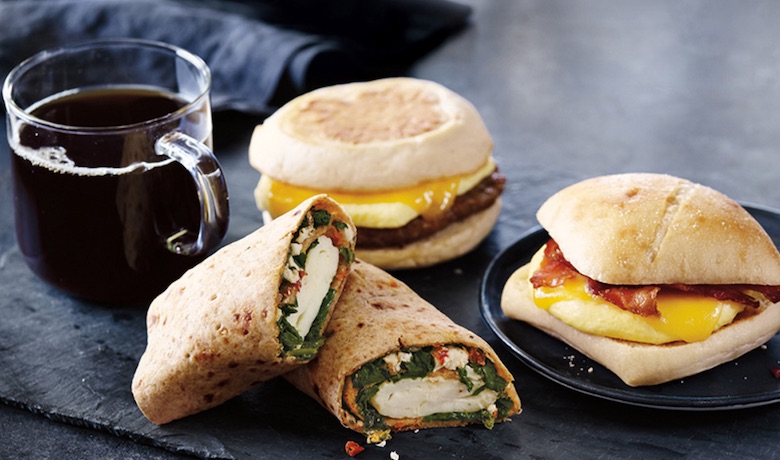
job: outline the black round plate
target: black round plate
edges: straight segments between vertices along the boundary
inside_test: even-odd
[[[639,406],[678,410],[714,410],[744,408],[780,402],[780,380],[772,375],[771,368],[780,367],[780,335],[774,336],[769,342],[737,359],[696,375],[663,384],[643,387],[631,387],[625,384],[613,373],[568,345],[523,322],[508,318],[503,314],[500,304],[503,287],[512,273],[530,260],[533,254],[550,238],[544,229],[537,227],[530,230],[502,252],[489,264],[480,285],[480,310],[485,321],[515,356],[535,371],[556,382],[579,392],[610,400]],[[780,211],[753,205],[743,205],[761,224],[777,245],[780,240]]]

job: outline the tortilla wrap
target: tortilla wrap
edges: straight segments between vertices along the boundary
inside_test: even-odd
[[[520,411],[520,401],[512,383],[513,378],[491,347],[477,335],[456,324],[404,284],[379,268],[359,260],[354,264],[332,318],[325,332],[328,339],[315,360],[283,376],[295,386],[316,400],[339,419],[344,426],[367,435],[369,443],[390,438],[390,432],[445,426],[457,426],[482,422],[488,427]],[[504,407],[499,416],[486,421],[478,418],[467,420],[438,415],[394,417],[379,414],[387,428],[368,427],[356,406],[355,377],[369,364],[373,366],[395,361],[395,366],[404,372],[411,368],[415,351],[431,349],[435,350],[448,349],[454,355],[453,349],[473,350],[494,366],[494,372],[505,381],[502,390]],[[408,385],[422,384],[423,378],[403,378]]]
[[[152,302],[147,314],[148,343],[134,376],[132,389],[137,405],[150,421],[161,424],[216,406],[258,384],[280,375],[312,359],[324,340],[322,332],[330,317],[354,258],[355,230],[353,223],[337,203],[323,194],[305,201],[293,210],[245,237],[223,248],[186,273]],[[308,340],[296,344],[289,340],[289,323],[304,317],[304,307],[295,313],[299,298],[308,305],[316,303],[314,320],[307,330],[302,324],[298,330]],[[327,277],[315,272],[315,260],[327,262]],[[302,252],[306,258],[298,273],[293,258]],[[319,287],[304,287],[304,283],[322,278]],[[327,295],[310,296],[315,288]],[[315,217],[329,216],[327,223]],[[313,255],[316,251],[325,251],[323,256]],[[303,301],[304,294],[315,300]]]

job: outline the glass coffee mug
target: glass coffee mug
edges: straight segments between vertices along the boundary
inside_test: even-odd
[[[211,149],[210,70],[200,58],[184,50],[164,43],[136,40],[116,40],[91,43],[39,53],[10,71],[2,90],[6,107],[13,182],[17,242],[28,265],[42,279],[74,296],[98,302],[131,304],[149,301],[215,248],[226,234],[229,213],[228,192],[221,168]]]

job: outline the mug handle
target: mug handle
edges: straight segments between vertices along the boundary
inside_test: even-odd
[[[182,255],[197,255],[205,253],[218,245],[226,232],[229,214],[228,190],[220,165],[212,151],[202,143],[183,133],[176,131],[172,131],[159,138],[155,143],[155,151],[157,155],[169,157],[183,165],[191,175],[196,184],[201,213],[200,226],[197,237],[192,241],[187,241],[181,238],[189,232],[184,230],[166,238],[166,246],[169,251]]]

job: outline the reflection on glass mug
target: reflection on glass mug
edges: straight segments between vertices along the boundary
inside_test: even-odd
[[[91,43],[39,53],[17,66],[8,76],[3,87],[11,155],[17,241],[28,265],[40,278],[77,297],[108,303],[137,303],[149,301],[219,244],[227,230],[229,210],[227,186],[218,162],[211,150],[210,70],[202,60],[188,52],[167,44],[136,40],[115,40]]]

